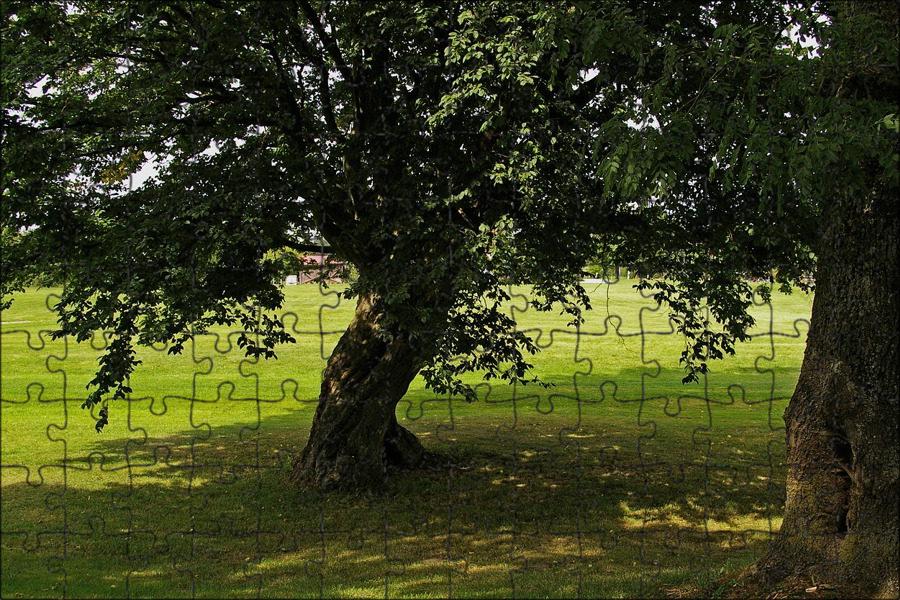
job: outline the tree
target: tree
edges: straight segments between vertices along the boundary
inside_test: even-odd
[[[586,140],[570,132],[613,111],[642,77],[639,63],[640,29],[631,13],[614,3],[596,14],[587,8],[548,9],[541,4],[296,2],[280,3],[7,3],[3,36],[4,294],[43,272],[58,272],[64,280],[57,335],[86,340],[96,328],[113,331],[84,407],[99,407],[98,431],[109,419],[108,400],[128,395],[128,376],[137,365],[134,344],[169,343],[169,352],[180,352],[190,337],[215,325],[239,323],[245,331],[238,342],[250,356],[268,358],[292,339],[272,313],[283,299],[276,283],[281,248],[304,250],[315,233],[360,273],[345,295],[358,298],[356,315],[328,362],[309,441],[295,462],[294,478],[323,489],[380,487],[388,467],[420,464],[424,449],[397,421],[394,409],[417,372],[439,393],[475,395],[458,377],[470,369],[510,382],[530,383],[528,355],[537,349],[500,308],[508,281],[528,281],[539,309],[560,305],[575,318],[588,299],[577,283],[591,240],[592,207],[576,188]],[[129,189],[130,176],[151,160],[159,173],[140,187]],[[581,20],[593,41],[572,44],[565,38]],[[608,76],[590,78],[585,67],[605,63]]]
[[[819,92],[811,99],[809,109],[825,100],[817,115],[822,144],[834,152],[816,173],[820,177],[816,283],[816,293],[806,352],[799,380],[785,415],[788,438],[788,489],[782,533],[757,569],[769,578],[812,574],[819,580],[847,582],[884,597],[897,596],[898,582],[900,473],[898,342],[900,307],[900,266],[896,250],[900,241],[900,211],[898,207],[898,100],[900,96],[898,7],[893,3],[852,4],[836,3],[825,10],[834,27],[826,33]]]
[[[780,284],[806,286],[803,272],[815,267],[815,296],[805,356],[798,382],[785,415],[788,470],[784,523],[765,556],[746,572],[771,587],[786,581],[816,581],[847,585],[845,592],[895,597],[898,589],[898,510],[900,454],[898,435],[898,317],[900,313],[900,266],[898,262],[898,122],[900,90],[897,4],[874,3],[834,3],[794,8],[790,20],[800,36],[819,40],[815,53],[766,26],[751,22],[720,24],[712,40],[697,38],[669,47],[668,73],[643,95],[643,118],[656,117],[659,125],[636,134],[621,126],[616,151],[604,158],[600,168],[612,173],[623,164],[639,164],[640,171],[631,178],[610,179],[620,197],[634,198],[645,236],[621,235],[617,247],[624,260],[644,265],[646,271],[667,273],[668,279],[641,283],[671,308],[676,324],[695,344],[684,352],[688,381],[706,372],[708,359],[717,357],[745,332],[749,321],[740,321],[753,293],[744,276],[764,277],[774,267]],[[723,331],[711,330],[704,314],[704,300],[717,320],[725,316]],[[678,101],[683,86],[695,90],[694,98]],[[704,344],[722,336],[718,349]]]
[[[136,365],[133,344],[168,342],[175,353],[195,334],[213,325],[241,323],[248,355],[267,357],[291,338],[271,313],[281,302],[274,251],[305,248],[304,232],[318,232],[360,275],[346,295],[357,298],[356,315],[328,361],[309,441],[294,463],[294,479],[321,489],[378,488],[390,467],[419,465],[424,449],[397,421],[394,408],[418,372],[436,392],[473,396],[458,376],[473,369],[510,382],[532,382],[526,356],[537,348],[500,310],[506,282],[531,283],[537,309],[563,308],[575,319],[590,305],[577,281],[584,262],[599,255],[667,278],[647,281],[686,337],[685,382],[698,379],[752,327],[750,276],[805,288],[815,268],[816,298],[804,370],[786,416],[790,464],[785,526],[758,570],[771,579],[814,574],[854,581],[864,572],[889,593],[896,589],[897,497],[896,364],[896,187],[897,19],[889,6],[828,4],[787,8],[779,2],[633,3],[553,5],[517,3],[284,3],[8,4],[3,36],[4,294],[49,269],[64,276],[59,334],[85,339],[98,327],[115,332],[85,405],[101,405],[99,427],[107,420],[106,398],[128,395],[127,376]],[[821,42],[820,58],[810,58],[783,33],[794,24]],[[134,190],[126,179],[151,157],[160,162],[158,176]],[[881,242],[862,244],[864,233],[878,230]],[[858,304],[843,302],[844,290],[853,290]]]

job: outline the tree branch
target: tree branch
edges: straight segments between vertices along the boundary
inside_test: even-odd
[[[337,133],[341,133],[336,123],[330,91],[328,83],[328,68],[323,65],[320,69],[320,80],[319,84],[323,113],[326,123],[330,129]]]
[[[333,37],[326,32],[318,15],[310,5],[307,0],[299,0],[299,5],[315,31],[327,53],[334,62],[336,67],[347,82],[351,82],[353,78],[351,70],[343,58],[339,48]]]
[[[604,78],[598,73],[596,76],[580,85],[570,96],[570,100],[574,106],[578,109],[584,108],[590,101],[598,95],[600,88],[601,82]]]

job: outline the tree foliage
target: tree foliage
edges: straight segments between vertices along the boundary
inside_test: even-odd
[[[807,287],[819,214],[832,195],[864,190],[860,165],[873,160],[896,171],[896,110],[876,100],[847,99],[847,62],[858,61],[860,69],[880,69],[897,40],[860,16],[843,31],[818,18],[823,8],[772,3],[527,3],[303,2],[5,3],[3,42],[3,294],[9,294],[42,273],[55,272],[64,280],[58,334],[85,340],[98,328],[113,332],[86,405],[128,394],[127,378],[137,364],[133,344],[169,343],[170,352],[180,352],[187,340],[215,325],[240,325],[247,354],[267,358],[292,338],[273,315],[281,302],[279,249],[302,247],[316,231],[360,273],[345,295],[377,294],[382,336],[408,335],[419,348],[426,382],[438,392],[472,395],[458,377],[470,369],[510,381],[530,382],[528,356],[537,350],[501,310],[508,282],[530,283],[536,309],[559,307],[576,319],[589,302],[578,282],[584,263],[604,247],[617,261],[666,278],[640,284],[669,306],[685,342],[686,382],[695,379],[747,334],[753,277]],[[822,43],[822,57],[814,59],[784,32],[793,26]],[[875,34],[887,42],[864,51],[843,40]],[[136,188],[130,179],[150,161],[157,174]]]
[[[187,339],[215,325],[240,325],[246,332],[240,343],[250,355],[268,357],[291,337],[272,315],[282,300],[272,250],[303,246],[303,232],[316,231],[360,272],[346,296],[374,293],[380,298],[379,325],[386,339],[403,331],[419,346],[427,381],[438,391],[471,394],[456,375],[473,367],[509,381],[528,381],[526,355],[536,349],[500,309],[507,282],[529,281],[540,309],[562,302],[573,315],[587,299],[577,282],[583,255],[577,243],[561,247],[547,236],[589,240],[588,220],[567,168],[582,144],[559,127],[583,118],[577,113],[596,93],[596,84],[585,85],[580,54],[563,69],[543,47],[556,41],[554,22],[571,27],[580,10],[554,14],[525,4],[301,3],[7,3],[3,36],[4,294],[20,288],[38,273],[59,272],[64,282],[57,335],[86,340],[97,328],[113,331],[86,406],[128,394],[127,378],[137,364],[133,344],[169,343],[169,352],[180,352]],[[159,171],[141,186],[130,186],[132,175],[151,160]]]
[[[747,311],[757,292],[767,301],[772,283],[787,291],[795,287],[810,291],[825,221],[842,217],[830,208],[848,198],[865,198],[882,186],[897,190],[897,131],[891,129],[897,110],[898,35],[896,13],[888,2],[864,8],[849,2],[782,7],[774,3],[755,17],[718,15],[712,35],[698,35],[695,27],[687,38],[673,39],[660,49],[661,76],[644,88],[631,120],[655,124],[638,129],[621,122],[610,124],[616,142],[598,165],[608,191],[638,208],[640,234],[624,229],[615,244],[622,261],[666,278],[642,281],[639,286],[670,307],[676,327],[689,340],[681,359],[687,367],[686,382],[709,370],[707,361],[729,353],[754,323]],[[754,288],[747,278],[770,283]]]
[[[885,596],[896,595],[896,504],[896,443],[882,416],[896,414],[896,334],[897,282],[864,262],[879,254],[896,267],[898,185],[898,9],[895,2],[582,2],[231,1],[5,2],[2,36],[2,295],[37,281],[62,281],[58,335],[85,341],[98,329],[111,333],[85,406],[100,404],[98,431],[108,420],[107,398],[126,397],[137,345],[166,343],[178,353],[192,336],[219,324],[242,328],[239,344],[249,356],[268,358],[292,339],[274,313],[284,299],[278,285],[290,253],[322,239],[359,274],[344,295],[359,298],[355,317],[328,363],[309,441],[295,461],[292,476],[326,486],[377,485],[387,466],[416,466],[424,448],[396,419],[396,403],[419,371],[436,392],[475,396],[459,377],[468,370],[510,382],[533,382],[528,357],[538,349],[501,309],[510,283],[530,283],[532,307],[566,311],[575,322],[590,304],[578,282],[584,266],[596,258],[652,276],[637,285],[667,307],[684,341],[685,382],[695,381],[749,333],[754,298],[767,299],[773,285],[810,290],[815,269],[823,284],[814,312],[804,369],[786,416],[791,461],[784,528],[761,564],[768,577],[820,569],[852,581],[871,575]],[[871,333],[857,345],[837,340],[841,320]],[[131,179],[146,164],[156,164],[156,175],[137,187]],[[838,298],[841,290],[856,290],[859,308]],[[883,238],[862,248],[865,227]],[[821,495],[839,477],[845,492]],[[853,281],[854,267],[871,280]]]

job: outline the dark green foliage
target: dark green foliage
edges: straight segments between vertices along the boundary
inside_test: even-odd
[[[298,246],[314,230],[360,273],[347,295],[378,294],[383,336],[408,335],[421,350],[429,382],[442,391],[464,391],[456,375],[473,367],[509,381],[525,381],[529,365],[522,356],[536,349],[497,308],[504,284],[532,282],[538,308],[565,302],[573,316],[586,298],[576,282],[591,238],[587,210],[568,169],[583,151],[584,139],[568,134],[597,90],[585,83],[580,52],[561,66],[555,57],[556,25],[571,29],[578,16],[517,3],[473,7],[408,3],[228,3],[196,6],[175,3],[7,4],[4,28],[4,294],[20,288],[38,273],[55,272],[64,283],[58,334],[85,340],[97,329],[113,332],[86,405],[128,394],[126,379],[136,365],[132,344],[170,343],[170,352],[180,352],[188,338],[215,325],[240,325],[246,332],[238,342],[252,356],[273,357],[275,346],[291,338],[270,314],[283,300],[277,284],[285,265],[274,251]],[[158,174],[136,188],[130,178],[151,159],[158,163]],[[609,16],[627,25],[631,17],[616,7]],[[554,241],[560,237],[585,241],[561,246]]]
[[[578,281],[587,262],[596,257],[666,279],[640,284],[669,306],[688,344],[683,355],[689,382],[746,336],[753,290],[743,281],[749,276],[804,288],[812,271],[819,209],[833,194],[864,190],[860,166],[872,160],[896,170],[896,128],[882,127],[897,110],[881,101],[844,99],[838,75],[849,59],[880,68],[896,37],[858,58],[814,10],[774,2],[646,3],[526,3],[304,2],[5,3],[3,31],[3,296],[43,276],[64,282],[58,334],[85,340],[97,329],[113,332],[87,404],[127,394],[126,379],[136,365],[132,344],[168,343],[172,353],[212,325],[241,325],[240,343],[249,356],[275,357],[275,347],[292,339],[272,313],[283,302],[278,283],[285,271],[284,248],[302,249],[314,231],[359,274],[346,295],[375,294],[383,337],[407,336],[423,357],[426,379],[437,391],[470,394],[457,375],[474,368],[506,381],[527,382],[534,345],[498,308],[508,283],[530,283],[535,309],[560,307],[576,321],[589,304]],[[815,61],[782,33],[791,25],[829,45]],[[135,188],[130,179],[152,159],[157,175]],[[880,35],[877,24],[859,18],[859,30]]]

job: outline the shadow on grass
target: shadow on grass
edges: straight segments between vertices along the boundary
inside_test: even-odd
[[[764,551],[781,496],[777,484],[720,477],[706,465],[676,455],[652,468],[642,461],[630,431],[617,435],[582,423],[576,438],[559,435],[567,415],[505,429],[485,422],[458,428],[452,441],[419,421],[406,423],[439,459],[427,470],[393,474],[386,494],[319,494],[299,490],[287,480],[292,457],[304,442],[310,411],[266,417],[260,426],[241,422],[211,429],[188,429],[164,438],[96,439],[82,456],[70,457],[64,476],[36,487],[3,477],[3,597],[59,597],[160,596],[427,596],[657,596],[683,585],[710,586],[723,567],[740,568]],[[592,435],[602,438],[598,444],[588,445]]]

